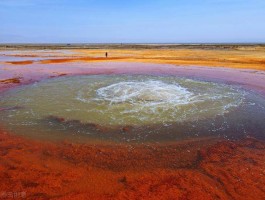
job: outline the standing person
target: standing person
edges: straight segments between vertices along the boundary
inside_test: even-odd
[[[106,52],[105,55],[106,59],[108,56],[108,52]]]

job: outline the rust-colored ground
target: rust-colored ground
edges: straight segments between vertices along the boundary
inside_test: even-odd
[[[160,63],[166,64],[187,65],[213,66],[239,68],[249,68],[254,69],[265,70],[265,49],[259,50],[242,49],[220,50],[214,50],[192,49],[182,49],[168,50],[166,49],[152,50],[108,50],[110,56],[116,57],[125,61],[139,62]],[[78,52],[91,56],[99,56],[103,54],[105,50],[79,50]]]
[[[158,145],[142,146],[132,146],[130,150],[129,146],[115,146],[103,145],[99,146],[64,143],[57,144],[32,141],[10,135],[2,131],[0,135],[0,170],[0,187],[1,191],[25,191],[28,199],[149,199],[248,199],[265,199],[264,187],[265,183],[265,143],[254,139],[247,139],[235,142],[222,141],[216,144],[208,145],[196,152],[196,142],[164,147]],[[183,167],[179,166],[180,162],[183,162]],[[176,168],[172,167],[175,162]],[[160,162],[157,158],[161,158]]]
[[[5,63],[9,64],[20,65],[24,65],[33,64],[33,61],[29,60],[27,61],[8,61]]]
[[[196,48],[188,49],[190,48],[164,49],[133,49],[135,48],[127,49],[83,49],[71,50],[76,54],[62,58],[55,58],[44,56],[41,60],[37,61],[30,60],[6,62],[10,64],[32,64],[32,62],[45,64],[54,63],[79,62],[94,62],[111,61],[134,62],[142,62],[151,63],[184,65],[215,66],[220,67],[243,68],[262,70],[265,70],[265,47],[240,47],[224,49],[217,48],[205,49]],[[21,53],[21,56],[36,57],[41,56],[37,53],[33,51],[25,54]],[[105,52],[108,52],[108,58],[105,58]],[[20,55],[16,54],[14,56],[18,57]],[[56,56],[63,56],[59,54]]]
[[[14,78],[8,79],[0,80],[0,83],[5,84],[17,84],[21,83],[20,78],[21,77],[16,77]]]
[[[178,199],[182,200],[195,199],[203,200],[212,199],[250,199],[261,200],[265,199],[265,142],[252,138],[248,138],[234,142],[214,139],[206,139],[168,144],[131,145],[125,144],[114,145],[110,144],[92,145],[67,142],[57,143],[36,141],[16,136],[1,129],[0,134],[0,199],[15,199],[23,196],[29,199],[135,199]],[[88,74],[93,68],[86,71],[82,68],[62,68],[58,63],[118,61],[128,62],[166,63],[170,64],[214,66],[265,70],[265,57],[264,48],[239,48],[226,50],[188,49],[150,49],[146,50],[128,49],[121,50],[117,49],[74,50],[74,55],[66,55],[56,52],[57,57],[47,56],[42,57],[42,53],[28,52],[15,53],[14,57],[36,57],[41,59],[21,61],[2,61],[2,71],[0,85],[0,91],[14,87],[21,84],[26,84],[46,78],[51,78],[71,74],[75,71]],[[105,51],[109,51],[109,58],[104,58]]]

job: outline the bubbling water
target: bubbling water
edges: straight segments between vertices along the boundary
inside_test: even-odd
[[[108,101],[114,103],[120,103],[129,102],[132,104],[142,104],[152,102],[152,104],[171,103],[181,104],[188,103],[192,94],[191,92],[187,91],[187,89],[182,87],[177,84],[168,84],[161,81],[150,80],[146,81],[122,82],[117,83],[101,88],[97,90],[97,95],[103,100]]]
[[[82,123],[92,123],[104,126],[121,126],[128,125],[137,126],[155,124],[164,124],[193,121],[210,118],[226,113],[241,104],[244,97],[240,91],[232,87],[227,85],[182,78],[172,77],[145,76],[141,75],[135,76],[101,76],[87,76],[60,78],[42,82],[22,88],[14,93],[11,93],[1,100],[1,104],[13,106],[16,105],[25,107],[26,108],[10,115],[9,121],[20,121],[27,118],[27,123],[31,122],[36,124],[36,119],[42,119],[48,116],[57,116],[69,120],[78,120]]]
[[[51,138],[55,137],[64,138],[74,134],[83,135],[87,138],[102,138],[120,141],[153,141],[172,140],[201,135],[239,135],[257,132],[263,134],[264,126],[264,100],[257,96],[244,91],[237,87],[224,84],[171,76],[131,75],[92,75],[88,76],[63,77],[44,81],[12,90],[1,96],[0,104],[4,111],[0,112],[0,124],[18,134],[29,134],[35,137],[45,138],[49,136]],[[125,134],[123,130],[130,130],[130,134]]]
[[[101,87],[95,82],[87,88],[80,89],[76,99],[84,103],[88,103],[88,107],[95,107],[94,122],[96,118],[100,120],[96,123],[112,125],[130,125],[153,124],[162,123],[166,124],[175,122],[194,121],[200,119],[213,117],[224,114],[234,107],[237,107],[242,102],[243,96],[241,92],[231,87],[226,85],[180,78],[173,77],[131,76],[115,77],[105,77],[105,83],[100,83],[104,86]]]

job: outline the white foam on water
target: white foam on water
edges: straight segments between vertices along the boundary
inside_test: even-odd
[[[153,105],[161,103],[180,103],[178,104],[188,103],[193,93],[189,92],[187,89],[182,87],[177,84],[168,84],[161,81],[151,80],[146,81],[122,82],[117,83],[101,88],[97,89],[97,94],[100,99],[114,103],[130,102],[131,103],[139,103],[139,102],[143,103],[154,104]]]
[[[86,123],[93,123],[105,125],[133,125],[156,124],[168,124],[176,122],[196,121],[200,119],[211,118],[231,111],[231,109],[240,105],[245,97],[241,92],[228,85],[214,83],[174,77],[165,77],[143,76],[95,76],[73,77],[61,78],[39,83],[22,88],[19,92],[11,93],[0,101],[3,105],[10,106],[18,105],[25,107],[21,112],[17,111],[7,120],[21,121],[25,119],[33,121],[37,118],[41,119],[51,115],[65,118],[67,120],[79,120]]]

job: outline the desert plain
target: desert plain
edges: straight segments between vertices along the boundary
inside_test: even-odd
[[[238,138],[230,139],[215,137],[195,138],[165,143],[151,143],[135,144],[123,142],[115,144],[102,141],[97,144],[75,141],[67,137],[63,140],[48,140],[15,134],[5,128],[0,121],[0,199],[14,199],[16,194],[19,198],[34,199],[182,199],[265,199],[265,137],[262,133],[258,134],[248,134]],[[6,44],[0,46],[0,96],[11,90],[42,81],[59,77],[69,77],[78,75],[117,74],[158,74],[177,75],[192,78],[196,77],[228,84],[235,84],[252,91],[265,98],[265,46],[256,44],[220,44],[198,45],[152,44],[128,44],[98,45],[92,44],[42,45],[28,45],[24,44],[18,45]],[[108,134],[108,130],[95,124],[93,125],[103,134]],[[120,128],[123,134],[131,134],[128,126]],[[14,108],[0,106],[0,113]],[[61,118],[54,119],[61,123],[72,123]],[[108,51],[108,58],[104,55]]]

